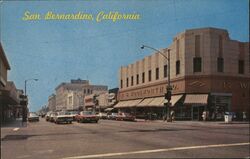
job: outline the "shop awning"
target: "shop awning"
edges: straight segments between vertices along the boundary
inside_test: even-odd
[[[143,99],[138,99],[136,100],[130,100],[128,107],[129,106],[130,107],[134,107],[138,105],[142,100]]]
[[[175,95],[171,96],[171,101],[170,99],[171,106],[174,106],[180,99],[183,95],[182,94],[180,95]],[[165,103],[169,102],[167,100],[163,100],[165,101],[161,104],[164,105],[164,103]]]
[[[105,112],[110,111],[111,111],[115,108],[108,108],[104,110]]]
[[[149,105],[150,103],[154,98],[144,98],[146,99],[142,99],[144,100],[140,102],[137,106],[138,107],[140,107],[151,106]]]
[[[206,105],[207,103],[208,98],[208,94],[187,94],[185,98],[184,104],[188,104],[199,105]]]
[[[128,106],[130,102],[131,101],[121,101],[117,103],[114,107],[115,108],[121,108],[128,107]]]
[[[88,102],[86,103],[85,104],[86,107],[94,106],[94,103],[92,102]]]
[[[163,97],[157,97],[153,98],[153,99],[148,105],[155,107],[161,107],[165,104],[163,103],[165,99],[164,97]]]

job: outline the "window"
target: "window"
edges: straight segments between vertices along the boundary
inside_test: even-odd
[[[145,81],[145,73],[143,71],[142,76],[142,83],[146,82]]]
[[[160,79],[159,78],[159,68],[156,68],[156,80]]]
[[[148,73],[148,80],[150,83],[151,79],[151,70],[149,70]]]
[[[198,57],[200,56],[200,35],[195,35],[195,56]]]
[[[87,94],[90,94],[90,90],[88,88],[87,90]]]
[[[131,86],[133,86],[133,76],[131,76]]]
[[[127,78],[126,81],[126,85],[128,88],[129,84],[129,78]]]
[[[201,57],[197,57],[193,58],[193,71],[196,72],[201,72],[201,66],[202,62]]]
[[[70,96],[69,99],[69,105],[72,105],[73,101],[72,103],[72,96]]]
[[[86,89],[84,89],[84,94],[86,94]]]
[[[176,75],[180,74],[180,60],[179,60],[177,61],[176,62]]]
[[[120,80],[120,88],[123,88],[123,80]]]
[[[168,70],[166,69],[168,69],[166,64],[165,66],[164,64],[164,78],[168,77],[167,76],[167,74]]]
[[[136,84],[139,84],[139,74],[137,74],[136,77]]]
[[[239,60],[238,66],[238,70],[239,74],[244,74],[244,60]]]
[[[220,57],[218,58],[217,59],[217,72],[224,72],[224,59]]]

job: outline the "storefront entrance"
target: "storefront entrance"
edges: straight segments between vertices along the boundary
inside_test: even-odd
[[[198,121],[202,120],[202,114],[205,109],[205,106],[192,106],[192,120],[197,120]]]

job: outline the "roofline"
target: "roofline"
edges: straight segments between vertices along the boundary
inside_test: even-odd
[[[3,62],[6,66],[7,69],[10,70],[10,68],[11,70],[10,65],[8,61],[2,46],[2,44],[0,41],[0,57],[3,58]]]

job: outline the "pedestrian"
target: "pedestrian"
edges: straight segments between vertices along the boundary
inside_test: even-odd
[[[243,121],[246,121],[246,112],[243,112]]]
[[[175,119],[175,113],[173,109],[170,113],[171,119],[171,121],[174,121]]]

